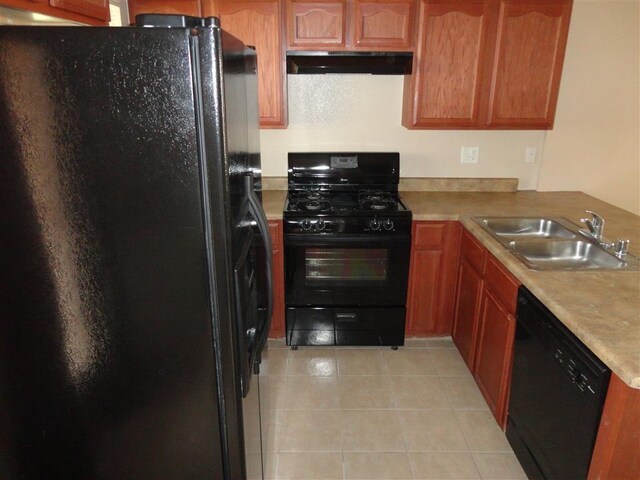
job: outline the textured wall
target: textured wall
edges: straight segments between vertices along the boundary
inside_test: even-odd
[[[403,84],[403,76],[341,75],[288,75],[288,82],[290,123],[287,130],[261,130],[261,141],[263,171],[266,176],[286,176],[287,151],[338,150],[387,150],[400,152],[402,175],[412,177],[515,177],[520,179],[520,189],[535,189],[539,163],[524,164],[524,153],[527,146],[542,147],[545,133],[538,131],[444,131],[408,130],[401,126],[401,115]],[[480,146],[480,160],[478,164],[460,164],[460,146]]]

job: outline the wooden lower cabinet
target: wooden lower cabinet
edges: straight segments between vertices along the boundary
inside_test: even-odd
[[[280,338],[284,337],[285,323],[284,319],[285,315],[284,286],[284,261],[282,221],[278,220],[273,220],[269,222],[269,228],[272,240],[272,251],[273,255],[272,262],[272,272],[274,296],[274,302],[272,320],[269,336],[271,338]]]
[[[588,475],[588,480],[636,480],[640,478],[640,389],[632,388],[624,383],[618,376],[612,374],[609,386]]]
[[[466,229],[462,233],[458,276],[455,319],[452,330],[452,338],[473,375],[498,424],[503,428],[506,422],[507,406],[515,328],[515,312],[519,283]]]
[[[460,235],[460,223],[453,221],[414,221],[412,231],[412,241],[408,287],[406,333],[410,336],[429,336],[448,335],[451,330],[454,307],[454,297],[458,247]]]
[[[473,373],[477,384],[499,425],[504,428],[506,421],[506,401],[510,374],[516,322],[515,317],[500,301],[486,284],[483,291],[479,330],[477,338]]]
[[[471,371],[473,368],[475,352],[474,348],[477,336],[478,326],[478,314],[480,309],[480,305],[482,290],[482,277],[463,257],[460,262],[460,267],[458,279],[457,290],[459,292],[455,317],[452,332],[452,338],[468,367]]]

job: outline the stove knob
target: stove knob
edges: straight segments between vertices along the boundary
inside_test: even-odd
[[[372,219],[369,223],[369,226],[371,230],[379,230],[381,226],[380,222],[376,219]]]
[[[318,220],[316,224],[316,228],[318,231],[322,231],[325,229],[326,225],[324,220]]]
[[[311,221],[307,219],[303,219],[300,224],[302,229],[302,230],[307,231],[311,230],[312,226]]]
[[[391,219],[386,219],[382,224],[383,228],[388,231],[393,230],[394,226],[394,224]]]

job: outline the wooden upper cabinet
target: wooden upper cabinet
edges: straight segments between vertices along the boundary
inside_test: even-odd
[[[88,25],[104,26],[108,25],[110,19],[109,0],[0,0],[0,6],[39,13],[59,18],[62,18]]]
[[[215,16],[219,18],[223,29],[243,41],[247,45],[256,47],[258,66],[258,91],[260,126],[268,128],[286,127],[286,112],[285,69],[281,40],[280,17],[281,13],[279,0],[249,1],[229,1],[210,1],[203,3],[203,16]]]
[[[151,13],[169,14],[195,16],[197,17],[202,16],[201,4],[199,0],[173,0],[169,1],[157,0],[128,0],[129,16],[131,24],[135,24],[135,17],[140,14]]]
[[[415,18],[415,1],[409,1],[404,2],[384,0],[354,0],[352,4],[353,45],[356,49],[379,50],[410,50],[412,46]]]
[[[420,16],[417,53],[414,62],[414,73],[410,78],[410,85],[405,85],[405,102],[403,116],[403,124],[408,127],[422,126],[457,127],[469,127],[477,125],[479,121],[483,80],[486,67],[487,51],[488,16],[490,9],[490,3],[486,1],[470,2],[438,2],[422,1]]]
[[[53,7],[62,9],[90,17],[99,19],[108,22],[110,18],[109,4],[108,0],[51,0],[49,4]]]
[[[492,76],[492,83],[488,122],[490,126],[516,127],[521,126],[551,128],[553,124],[568,32],[572,1],[527,1],[503,0],[500,5],[495,55]]]
[[[517,129],[547,129],[553,126],[573,0],[421,0],[418,22],[418,40],[412,76],[406,76],[403,107],[403,125],[408,128]]]
[[[302,49],[337,50],[344,49],[346,45],[346,1],[322,2],[287,0],[286,5],[288,49]]]

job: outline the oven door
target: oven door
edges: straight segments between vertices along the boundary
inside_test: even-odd
[[[320,234],[285,234],[285,300],[287,306],[404,306],[406,301],[410,248],[410,235],[337,235],[333,236]]]

